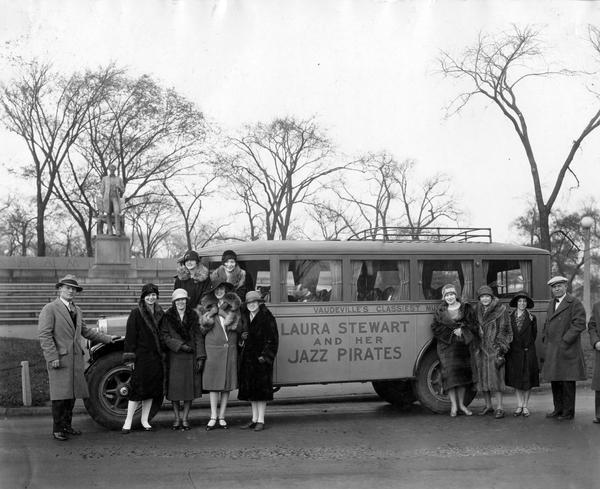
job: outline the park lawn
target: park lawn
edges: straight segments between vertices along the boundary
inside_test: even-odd
[[[45,405],[49,400],[49,393],[48,380],[45,362],[40,345],[39,340],[0,337],[0,406],[9,407],[22,406],[21,373],[21,362],[26,360],[29,362],[32,396],[32,405],[37,406]]]

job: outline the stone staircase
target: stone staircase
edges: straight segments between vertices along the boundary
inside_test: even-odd
[[[0,336],[7,336],[29,338],[34,338],[37,334],[37,321],[40,310],[43,306],[57,297],[57,291],[54,283],[0,283]],[[75,303],[82,309],[86,325],[94,326],[100,317],[108,317],[118,315],[127,315],[138,302],[142,284],[105,284],[83,283],[84,290],[76,296]],[[159,290],[159,302],[166,310],[170,305],[170,299],[173,288],[173,283],[158,284]]]

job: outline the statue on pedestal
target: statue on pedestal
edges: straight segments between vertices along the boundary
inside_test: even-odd
[[[123,198],[125,186],[121,178],[115,174],[116,170],[116,166],[112,163],[109,167],[109,174],[102,178],[100,188],[100,193],[97,197],[98,215],[97,230],[97,234],[110,234],[118,236],[122,236],[124,227],[123,204]],[[103,232],[104,223],[106,226],[106,233]]]

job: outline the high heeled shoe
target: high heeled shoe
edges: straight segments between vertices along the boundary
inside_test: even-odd
[[[191,427],[188,421],[189,420],[183,420],[182,423],[182,429],[183,431],[187,431],[191,430]]]
[[[181,422],[178,418],[176,421],[174,421],[171,427],[172,430],[175,431],[180,429],[181,427]]]
[[[494,412],[494,409],[490,406],[486,406],[477,414],[480,416],[484,416],[488,414],[490,414]]]
[[[228,427],[227,423],[224,418],[219,418],[218,421],[219,427],[223,429],[228,429]]]
[[[210,431],[215,429],[216,427],[216,418],[210,418],[209,421],[206,426],[206,431]]]
[[[458,408],[460,409],[458,410],[463,414],[467,416],[472,416],[473,414],[473,412],[467,408],[465,407]]]

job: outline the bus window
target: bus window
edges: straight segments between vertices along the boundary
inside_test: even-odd
[[[384,300],[388,301],[405,300],[409,300],[409,260],[351,260],[352,276],[351,284],[352,290],[352,300],[359,301],[375,301]]]
[[[294,260],[292,261],[282,261],[280,265],[281,283],[281,302],[319,302],[342,301],[342,262],[335,260]]]
[[[418,262],[419,267],[420,283],[419,291],[420,299],[435,300],[441,300],[441,289],[446,284],[453,284],[458,287],[461,292],[460,294],[463,299],[471,299],[473,296],[473,262],[470,260],[423,260]]]
[[[512,297],[515,293],[523,291],[531,295],[531,261],[527,260],[482,260],[483,274],[485,278],[485,282],[491,287],[497,297]]]

